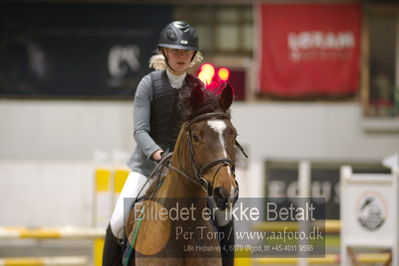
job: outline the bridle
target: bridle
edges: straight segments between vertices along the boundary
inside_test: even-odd
[[[203,188],[207,193],[209,198],[211,197],[215,178],[219,170],[224,166],[230,167],[230,168],[235,180],[235,165],[234,161],[230,158],[226,157],[220,158],[209,162],[202,166],[198,166],[196,162],[193,148],[191,130],[191,126],[195,123],[202,120],[206,120],[212,118],[230,119],[229,115],[225,113],[221,112],[210,112],[195,117],[189,121],[185,129],[185,134],[189,150],[189,156],[192,168],[194,173],[194,178],[188,175],[178,168],[170,164],[170,168],[183,176],[190,181],[195,183]],[[207,171],[218,165],[220,165],[213,178],[212,185],[203,176]],[[239,143],[235,140],[235,145],[241,150],[246,157],[247,157],[243,149]],[[235,181],[238,189],[238,184],[236,180]]]

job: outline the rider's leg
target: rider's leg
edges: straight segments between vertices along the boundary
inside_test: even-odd
[[[122,258],[123,252],[120,244],[117,239],[113,234],[111,230],[110,226],[108,226],[106,232],[105,240],[104,243],[103,256],[102,265],[105,266],[118,266],[122,265]]]
[[[131,172],[128,177],[125,183],[121,193],[118,199],[113,213],[110,220],[110,223],[107,229],[103,253],[103,266],[120,265],[123,251],[120,244],[123,240],[125,235],[124,229],[125,221],[128,215],[128,212],[132,204],[140,192],[140,196],[144,195],[152,180],[149,180],[143,175],[136,172]]]

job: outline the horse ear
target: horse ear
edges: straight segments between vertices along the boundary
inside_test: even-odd
[[[228,110],[232,103],[233,99],[233,89],[229,83],[228,82],[222,93],[219,100],[219,104],[223,111],[224,111]]]
[[[193,87],[191,95],[191,104],[192,110],[196,110],[203,102],[204,100],[204,96],[200,85],[198,84]]]

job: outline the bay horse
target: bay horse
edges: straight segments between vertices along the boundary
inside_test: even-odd
[[[169,158],[164,158],[160,164],[164,168],[156,181],[154,181],[148,191],[144,200],[136,204],[130,211],[128,220],[126,224],[126,231],[132,254],[129,265],[210,265],[215,266],[222,265],[220,240],[220,236],[214,226],[215,212],[227,214],[237,199],[239,190],[238,184],[235,178],[235,145],[242,149],[236,140],[237,132],[231,122],[228,110],[232,104],[233,94],[232,87],[228,84],[219,96],[204,94],[199,86],[193,89],[191,95],[191,113],[180,129],[173,153]],[[226,214],[225,221],[229,221],[230,217]]]

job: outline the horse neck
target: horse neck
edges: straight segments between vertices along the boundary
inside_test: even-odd
[[[174,197],[178,198],[181,197],[202,198],[206,198],[207,194],[202,188],[199,184],[195,183],[194,179],[195,175],[189,152],[189,150],[186,138],[186,128],[187,124],[183,124],[181,129],[177,140],[172,158],[172,165],[177,168],[184,173],[190,178],[192,178],[192,181],[188,180],[189,179],[176,171],[171,170],[165,180],[165,187],[169,188],[166,193],[168,197]]]

